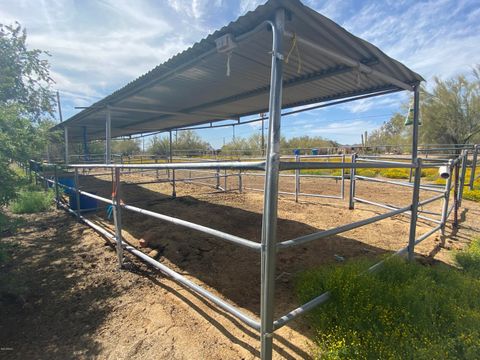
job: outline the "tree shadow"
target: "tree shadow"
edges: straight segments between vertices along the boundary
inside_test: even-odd
[[[8,349],[1,352],[2,358],[23,359],[36,358],[63,359],[75,357],[93,357],[99,353],[100,347],[92,336],[112,310],[112,306],[109,300],[116,297],[121,291],[100,276],[94,279],[84,277],[97,267],[91,252],[102,252],[102,247],[84,246],[82,238],[84,228],[60,212],[57,217],[47,214],[27,216],[31,229],[24,232],[20,231],[16,237],[5,238],[0,240],[17,244],[8,264],[0,268],[0,346]]]

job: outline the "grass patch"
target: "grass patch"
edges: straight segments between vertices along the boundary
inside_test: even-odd
[[[458,264],[462,267],[464,271],[477,277],[480,277],[480,239],[474,239],[471,243],[467,249],[463,251],[456,253],[455,258]]]
[[[434,181],[439,177],[438,170],[439,169],[433,168],[430,168],[426,169],[422,169],[422,177],[423,177],[428,181]]]
[[[301,175],[332,175],[333,171],[330,169],[303,169],[299,171]],[[294,171],[291,172],[294,173]]]
[[[356,175],[368,177],[376,177],[380,170],[381,169],[367,168],[363,169],[359,168],[355,171]]]
[[[470,189],[464,189],[463,194],[463,198],[469,200],[477,202],[480,202],[480,189],[468,190]]]
[[[388,260],[380,271],[374,274],[359,275],[370,263],[364,260],[326,267],[302,273],[297,280],[297,292],[302,303],[307,301],[327,290],[331,291],[331,300],[311,312],[308,317],[316,333],[317,348],[315,356],[321,359],[480,359],[480,279],[441,264],[429,267],[416,263],[410,264],[401,259]]]
[[[14,248],[18,247],[18,244],[2,242],[0,242],[0,265],[6,264],[11,258],[11,252],[12,252]]]
[[[5,213],[0,212],[0,236],[5,235],[14,234],[17,230],[18,228],[24,224],[24,220],[20,218],[11,218],[4,214]]]
[[[409,178],[410,170],[408,169],[384,169],[379,172],[382,177],[390,178],[395,179],[407,179]]]
[[[42,212],[48,210],[51,206],[53,202],[54,194],[52,190],[47,192],[41,191],[21,190],[18,194],[16,198],[10,205],[10,209],[13,213],[17,214],[34,213]]]

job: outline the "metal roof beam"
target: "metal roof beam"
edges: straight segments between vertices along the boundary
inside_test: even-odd
[[[110,106],[111,110],[115,111],[132,112],[148,113],[155,114],[164,114],[168,115],[187,116],[195,116],[193,117],[202,116],[209,116],[215,118],[229,119],[231,118],[236,120],[239,118],[230,116],[232,115],[224,114],[200,113],[189,113],[181,111],[176,111],[178,112],[172,111],[159,109],[135,108],[131,107],[115,106]]]
[[[307,74],[289,79],[283,82],[283,88],[286,88],[324,79],[330,77],[337,76],[354,70],[353,68],[348,66],[336,66],[327,69]],[[270,86],[266,86],[249,91],[224,98],[211,102],[180,110],[182,114],[185,113],[189,114],[193,111],[225,104],[245,99],[263,94],[267,94],[269,92]],[[155,118],[147,119],[141,122],[137,122],[136,124],[140,124],[152,121],[160,120],[168,117],[168,115]],[[371,60],[366,62],[370,64],[376,63],[376,60]],[[238,119],[238,116],[233,119]],[[222,119],[229,120],[224,118]]]
[[[284,34],[289,37],[293,39],[294,38],[299,42],[314,49],[322,54],[342,63],[367,75],[371,75],[406,90],[413,91],[413,85],[408,84],[388,75],[373,69],[371,67],[349,57],[342,55],[324,47],[313,42],[288,31],[285,31]]]

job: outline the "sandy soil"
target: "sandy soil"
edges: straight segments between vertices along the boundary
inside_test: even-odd
[[[29,223],[12,236],[3,236],[2,242],[20,244],[12,250],[13,259],[0,270],[0,280],[14,282],[14,291],[3,291],[0,295],[0,347],[8,349],[0,352],[2,358],[34,358],[169,359],[251,359],[258,356],[258,334],[244,326],[232,317],[129,256],[127,270],[117,271],[115,251],[97,234],[62,211],[56,210],[42,215],[24,216]],[[142,237],[150,243],[145,252],[156,249],[160,261],[236,305],[252,316],[259,315],[260,258],[257,253],[225,243],[221,240],[134,213],[123,212],[125,239],[136,246]],[[136,185],[135,183],[153,179],[152,175],[126,174],[123,195],[125,202],[218,229],[256,241],[260,240],[262,194],[254,192],[217,192],[212,189],[189,184],[177,184],[177,199],[171,200],[171,185],[167,183]],[[339,255],[347,259],[362,256],[378,256],[401,248],[407,244],[409,221],[407,217],[398,216],[278,254],[276,293],[276,317],[299,305],[293,291],[295,276],[300,270],[335,262]],[[278,237],[280,241],[380,214],[386,210],[357,203],[355,211],[348,210],[347,200],[308,198],[302,197],[297,204],[291,196],[282,196],[279,203]],[[450,226],[444,248],[438,235],[431,236],[416,248],[418,255],[433,261],[451,262],[451,250],[462,248],[479,230],[480,206],[464,200],[461,216],[460,230],[453,233]],[[281,329],[275,336],[275,358],[307,359],[314,335],[303,318]],[[380,184],[358,182],[357,193],[358,197],[398,205],[408,205],[411,197],[409,189]],[[332,180],[316,180],[302,179],[302,191],[339,195],[339,184]],[[82,177],[80,182],[86,190],[108,197],[112,191],[108,176]],[[111,228],[112,224],[102,210],[87,217]],[[261,179],[244,177],[244,185],[261,186]],[[282,179],[281,188],[286,191],[293,189],[293,179]],[[418,235],[428,231],[432,225],[420,220]],[[231,177],[227,183],[229,190],[237,186],[238,178]],[[427,210],[440,211],[438,202],[428,206]],[[436,194],[422,191],[422,199]]]

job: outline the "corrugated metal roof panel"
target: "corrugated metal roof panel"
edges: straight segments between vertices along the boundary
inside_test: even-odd
[[[112,106],[112,137],[123,136],[144,132],[165,130],[225,119],[235,119],[241,116],[263,112],[268,109],[268,95],[270,78],[271,48],[271,32],[266,28],[248,37],[242,36],[266,20],[272,19],[277,8],[284,8],[290,13],[285,27],[287,31],[368,66],[401,82],[415,84],[424,79],[402,64],[386,55],[373,45],[353,35],[335,23],[295,0],[271,0],[248,13],[147,73],[56,127],[68,126],[70,137],[80,139],[83,135],[83,127],[87,127],[89,139],[104,138],[105,105]],[[329,56],[322,56],[313,48],[296,42],[296,48],[292,48],[294,41],[290,38],[285,37],[285,58],[291,53],[284,67],[284,88],[282,104],[284,108],[390,89],[398,89],[398,86],[374,76],[361,73]],[[236,38],[245,37],[234,50],[230,60],[230,76],[226,75],[227,55],[215,52],[215,39],[226,33],[232,33]]]

